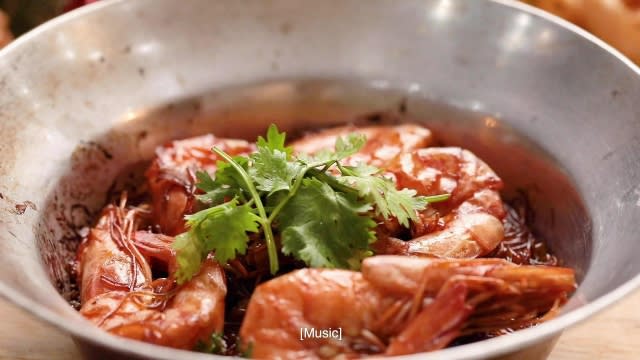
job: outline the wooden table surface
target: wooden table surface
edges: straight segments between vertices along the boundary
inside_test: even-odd
[[[640,291],[592,319],[569,330],[564,333],[549,358],[551,360],[614,359],[638,359],[640,351]],[[79,354],[70,338],[56,330],[36,320],[28,314],[3,300],[0,300],[0,359],[42,359],[51,360],[66,359],[70,360],[79,359]]]

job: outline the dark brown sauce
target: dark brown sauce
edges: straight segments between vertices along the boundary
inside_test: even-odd
[[[492,258],[502,258],[514,263],[522,265],[541,265],[558,266],[558,259],[550,253],[544,241],[536,238],[531,231],[527,224],[531,223],[532,210],[526,201],[526,197],[522,196],[508,202],[504,203],[507,216],[503,220],[505,235],[504,239],[493,252],[486,256]]]

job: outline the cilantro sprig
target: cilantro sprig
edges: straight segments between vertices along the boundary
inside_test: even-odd
[[[207,208],[186,217],[188,231],[177,236],[173,246],[177,252],[177,281],[182,284],[199,271],[202,262],[212,251],[216,260],[222,264],[246,253],[251,233],[262,233],[266,243],[271,273],[275,274],[279,269],[276,233],[280,236],[281,252],[303,261],[311,267],[358,268],[362,258],[371,255],[370,244],[375,241],[375,217],[389,218],[395,216],[404,227],[417,218],[417,211],[423,210],[429,203],[446,200],[449,194],[428,197],[417,196],[414,190],[406,189],[398,190],[393,182],[383,177],[379,169],[363,164],[353,167],[341,165],[341,161],[358,152],[367,141],[363,134],[352,134],[337,139],[334,151],[323,151],[313,156],[305,154],[294,156],[291,148],[285,146],[286,135],[271,124],[265,138],[259,137],[257,141],[257,151],[248,156],[232,157],[215,147],[211,150],[225,161],[218,161],[215,179],[205,172],[197,172],[197,187],[205,193],[197,197]]]
[[[207,341],[199,340],[196,344],[194,348],[195,351],[211,354],[215,354],[224,355],[228,350],[228,345],[223,333],[213,332]]]

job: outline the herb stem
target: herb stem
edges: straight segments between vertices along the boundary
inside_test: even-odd
[[[330,168],[330,167],[338,161],[335,160],[332,160],[328,161],[321,161],[307,165],[308,168],[316,168],[320,166],[323,166],[323,172]]]
[[[309,169],[301,170],[296,177],[295,181],[285,199],[281,201],[274,209],[269,217],[268,222],[269,220],[269,225],[273,222],[282,209],[287,203],[297,192],[297,191],[301,185],[304,178],[306,174]]]
[[[443,194],[435,195],[428,196],[425,196],[423,197],[425,202],[429,203],[432,203],[444,201],[449,199],[451,195],[447,193]]]
[[[338,162],[336,164],[341,173],[342,176],[354,176],[355,174],[350,170],[344,167]]]
[[[319,180],[328,184],[334,189],[346,193],[350,193],[357,194],[357,190],[336,180],[333,176],[327,174],[316,169],[309,169],[308,173]]]
[[[261,199],[254,185],[246,171],[226,153],[217,147],[213,147],[213,151],[227,161],[232,166],[236,169],[245,183],[255,203],[259,215],[262,220],[261,223],[263,227],[268,253],[270,265],[270,270],[271,274],[275,274],[278,271],[279,267],[276,244],[269,219],[266,214],[266,212]]]

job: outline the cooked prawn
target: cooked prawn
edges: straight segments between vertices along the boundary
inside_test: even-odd
[[[169,291],[161,288],[167,284],[147,284],[147,287],[131,292],[119,290],[104,293],[85,303],[80,310],[81,314],[105,330],[117,335],[160,345],[184,349],[192,349],[200,341],[206,342],[212,333],[222,331],[224,323],[224,301],[226,294],[226,284],[223,268],[216,262],[210,258],[203,265],[199,273],[188,282],[180,287]]]
[[[224,272],[220,265],[212,259],[207,260],[198,274],[184,285],[176,287],[173,277],[176,267],[175,252],[171,247],[173,237],[138,230],[139,226],[148,215],[144,208],[126,207],[126,196],[118,206],[110,205],[105,208],[97,224],[83,241],[78,252],[78,280],[81,291],[81,314],[105,330],[118,335],[167,346],[190,349],[200,340],[206,341],[213,331],[220,332],[224,324],[224,302],[227,290]],[[153,280],[152,268],[170,276]]]
[[[576,286],[572,269],[540,266],[519,266],[500,259],[479,259],[453,260],[418,258],[409,258],[402,256],[375,256],[364,260],[361,273],[343,270],[319,269],[301,269],[259,285],[250,301],[240,333],[243,343],[251,344],[253,357],[260,358],[297,359],[330,358],[342,354],[347,357],[355,357],[365,353],[394,355],[441,349],[459,336],[517,328],[534,324],[552,315],[557,307]],[[342,338],[304,338],[302,329],[342,329]]]
[[[311,134],[295,141],[291,144],[295,151],[312,154],[324,149],[333,149],[337,138],[346,136],[352,133],[358,133],[366,136],[367,142],[359,152],[343,161],[344,165],[355,165],[360,162],[384,168],[392,160],[398,157],[401,153],[428,146],[432,140],[432,134],[430,130],[418,125],[405,124],[394,126],[378,126],[360,127],[350,126],[338,127]]]
[[[451,194],[447,201],[433,204],[419,215],[420,220],[412,223],[412,241],[402,242],[387,238],[383,232],[381,242],[375,246],[379,253],[434,256],[448,258],[472,258],[485,255],[492,251],[504,237],[504,229],[501,221],[505,214],[503,204],[498,192],[502,187],[502,181],[489,166],[469,151],[458,148],[425,148],[402,154],[387,170],[395,177],[398,188],[413,188],[421,195]]]
[[[159,225],[162,233],[169,235],[176,235],[184,231],[184,215],[193,212],[195,195],[196,171],[201,170],[207,171],[212,174],[216,171],[216,162],[221,159],[210,150],[215,146],[233,156],[247,154],[255,150],[255,145],[243,140],[218,138],[210,134],[173,142],[157,149],[156,157],[145,174],[147,178],[152,201],[155,224]]]
[[[145,210],[140,208],[126,208],[126,198],[123,197],[120,206],[110,205],[104,208],[96,225],[83,240],[77,251],[77,281],[80,286],[81,292],[80,299],[82,303],[103,293],[115,290],[123,290],[132,291],[139,288],[151,280],[151,270],[147,262],[133,242],[132,235],[137,229],[138,225]]]

